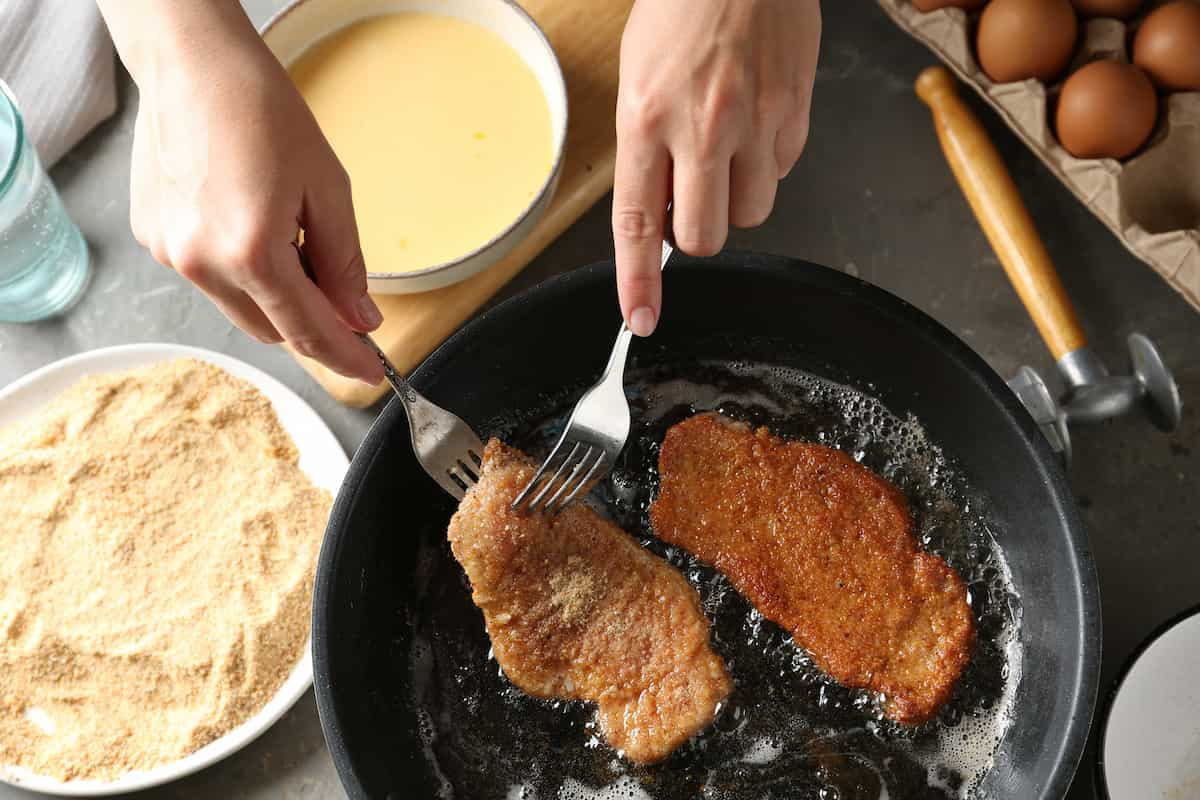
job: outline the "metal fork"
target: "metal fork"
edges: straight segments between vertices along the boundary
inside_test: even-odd
[[[586,391],[575,406],[556,445],[530,481],[512,502],[511,509],[556,514],[587,491],[591,485],[610,471],[624,446],[631,428],[631,416],[624,390],[623,374],[632,333],[623,322],[605,368],[598,382]],[[665,268],[674,248],[666,237],[662,246],[661,269]],[[670,228],[669,215],[666,230]]]
[[[434,481],[453,497],[461,500],[468,489],[478,482],[484,446],[480,439],[466,423],[457,416],[431,402],[413,388],[368,334],[355,332],[357,336],[373,351],[383,366],[386,379],[403,404],[408,419],[413,450],[421,466]],[[305,253],[298,243],[294,243],[304,273],[315,283],[315,275]]]

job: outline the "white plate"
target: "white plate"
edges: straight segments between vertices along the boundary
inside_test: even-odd
[[[258,369],[230,357],[206,350],[171,344],[136,344],[100,349],[73,356],[48,365],[0,389],[0,428],[31,414],[86,375],[117,372],[177,358],[190,357],[211,363],[257,387],[271,402],[280,422],[300,450],[299,466],[316,485],[336,495],[348,467],[348,459],[334,435],[312,408],[284,385]],[[102,796],[143,789],[175,780],[220,761],[253,741],[290,709],[312,684],[311,639],[302,656],[278,691],[260,711],[233,730],[183,759],[142,772],[130,773],[112,781],[61,781],[0,765],[0,781],[31,790],[67,796]]]
[[[1144,645],[1121,679],[1102,727],[1100,754],[1100,796],[1112,800],[1191,800],[1200,797],[1200,609],[1194,609],[1187,615],[1169,622]]]

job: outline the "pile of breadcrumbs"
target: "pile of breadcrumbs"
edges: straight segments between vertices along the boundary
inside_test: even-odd
[[[329,494],[314,487],[297,466],[298,453],[264,396],[253,387],[204,362],[181,359],[122,374],[84,379],[32,418],[0,432],[0,769],[16,767],[59,779],[107,779],[180,759],[237,726],[265,705],[303,655],[309,632],[310,593],[315,561],[330,505]]]

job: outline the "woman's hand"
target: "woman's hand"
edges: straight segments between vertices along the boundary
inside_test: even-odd
[[[314,358],[343,375],[375,383],[383,379],[381,365],[351,331],[376,329],[382,318],[367,292],[366,275],[354,217],[349,180],[310,112],[283,69],[261,41],[237,1],[211,0],[201,3],[163,3],[158,0],[100,0],[121,55],[139,87],[140,103],[134,133],[131,180],[131,223],[135,237],[159,260],[199,286],[236,325],[263,342],[287,341],[300,353]],[[320,288],[304,277],[292,244],[301,228]]]
[[[618,287],[623,316],[635,334],[647,336],[655,329],[661,306],[660,258],[666,203],[672,201],[672,229],[677,246],[692,255],[713,255],[723,247],[730,224],[747,228],[763,223],[773,206],[777,183],[793,167],[807,140],[811,94],[817,60],[821,23],[818,0],[636,0],[621,43],[613,221]]]

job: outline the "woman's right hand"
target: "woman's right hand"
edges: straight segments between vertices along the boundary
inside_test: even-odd
[[[647,336],[655,329],[661,309],[661,249],[667,202],[672,201],[672,230],[677,247],[692,255],[712,255],[722,248],[729,226],[752,227],[762,223],[773,207],[777,185],[799,158],[808,136],[810,105],[819,51],[821,18],[818,0],[636,0],[622,37],[617,119],[617,148],[613,200],[613,225],[618,293],[624,318],[635,335]]]
[[[297,352],[316,359],[342,375],[376,383],[383,379],[381,364],[352,332],[374,330],[383,319],[367,292],[366,274],[355,221],[348,177],[287,74],[263,43],[237,2],[163,3],[158,0],[101,0],[100,4],[123,60],[139,86],[140,104],[135,125],[131,175],[131,223],[135,237],[160,261],[200,287],[236,325],[263,342],[288,341]],[[305,277],[292,244],[302,228],[305,248],[321,288]]]

